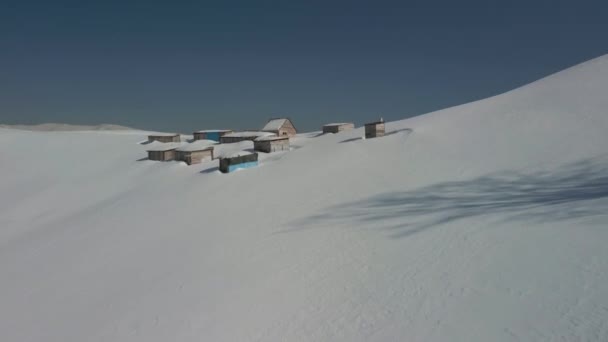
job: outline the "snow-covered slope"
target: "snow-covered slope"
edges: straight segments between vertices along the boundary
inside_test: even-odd
[[[292,152],[262,155],[260,167],[224,175],[217,172],[217,161],[193,166],[175,162],[162,163],[145,160],[144,132],[28,132],[0,128],[0,341],[433,341],[608,340],[608,187],[608,56],[604,56],[502,95],[407,120],[387,123],[387,137],[363,140],[361,129],[330,135],[303,134],[294,140]],[[239,144],[238,149],[251,148],[248,142]]]

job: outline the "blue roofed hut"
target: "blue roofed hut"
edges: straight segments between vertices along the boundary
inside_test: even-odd
[[[233,131],[231,130],[203,130],[195,132],[194,131],[193,136],[194,140],[212,140],[218,142],[219,142],[221,137],[227,134],[233,133]]]

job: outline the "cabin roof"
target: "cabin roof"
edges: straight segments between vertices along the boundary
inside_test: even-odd
[[[233,152],[235,151],[230,151],[228,152],[221,153],[215,157],[222,158],[233,158],[248,155],[255,154],[249,151],[239,151]]]
[[[218,133],[225,132],[231,132],[234,130],[224,129],[210,129],[208,130],[201,130],[194,132],[197,133],[211,133],[220,132]]]
[[[213,149],[217,142],[212,140],[198,140],[191,143],[184,145],[180,146],[177,150],[186,152],[201,151],[206,150]]]
[[[152,137],[173,137],[181,135],[177,133],[153,133],[155,134],[150,134],[147,136]]]
[[[180,147],[182,143],[160,143],[156,144],[152,144],[145,150],[149,152],[154,151],[167,151],[174,150]]]
[[[287,121],[291,121],[287,118],[275,118],[269,120],[262,130],[267,131],[272,131],[279,130]]]
[[[257,138],[256,137],[255,141],[272,141],[285,140],[289,140],[289,137],[287,136],[265,136]]]
[[[223,137],[256,137],[254,136],[260,137],[275,136],[276,134],[270,132],[254,131],[244,131],[242,132],[237,132],[224,135]]]

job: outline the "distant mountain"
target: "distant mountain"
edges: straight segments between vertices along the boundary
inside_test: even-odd
[[[45,124],[29,125],[0,125],[0,128],[16,129],[20,130],[35,131],[101,131],[124,130],[135,130],[129,127],[111,124],[87,125],[76,125],[57,123],[43,123]]]

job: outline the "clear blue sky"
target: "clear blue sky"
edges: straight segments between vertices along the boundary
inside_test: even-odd
[[[157,130],[189,132],[196,129],[215,128],[260,128],[268,117],[289,115],[300,130],[316,130],[325,122],[348,120],[359,124],[382,116],[388,120],[404,118],[501,93],[580,62],[608,53],[608,3],[597,1],[355,1],[194,1],[190,2],[116,1],[11,1],[0,1],[0,123],[28,123],[59,122],[79,124],[112,123]]]

